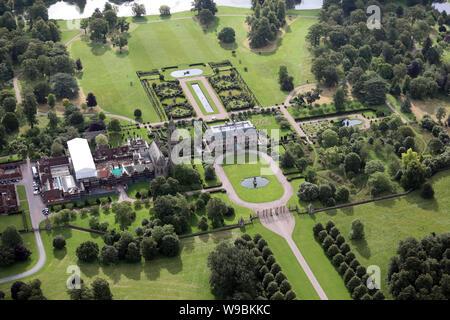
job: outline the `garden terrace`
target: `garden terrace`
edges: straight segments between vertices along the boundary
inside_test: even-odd
[[[208,79],[210,83],[220,98],[227,111],[233,111],[251,108],[261,105],[258,100],[235,68],[231,68],[227,70],[216,70],[216,74]]]
[[[189,103],[179,83],[174,81],[168,82],[155,80],[151,82],[151,86],[164,110],[166,118],[171,118],[176,119],[185,118],[193,116],[193,108]]]

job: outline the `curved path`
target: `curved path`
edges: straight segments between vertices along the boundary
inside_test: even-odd
[[[42,209],[45,207],[40,197],[33,194],[33,190],[32,183],[33,179],[31,171],[31,164],[28,157],[26,164],[22,165],[21,171],[22,169],[23,178],[18,184],[24,186],[26,191],[27,199],[29,206],[30,214],[35,237],[38,250],[38,252],[33,252],[33,254],[39,254],[39,258],[36,264],[30,269],[22,273],[6,277],[0,279],[0,284],[3,283],[16,280],[30,276],[41,270],[44,266],[46,262],[46,253],[39,230],[39,224],[46,218],[42,213]]]
[[[278,166],[270,156],[264,153],[252,150],[248,152],[254,153],[258,153],[267,163],[284,189],[284,195],[279,199],[274,201],[262,203],[252,203],[244,201],[238,196],[226,174],[222,166],[223,160],[229,155],[233,155],[233,153],[227,153],[216,158],[214,165],[217,176],[222,183],[222,187],[226,190],[228,198],[236,204],[256,211],[260,221],[266,228],[279,235],[285,239],[299,263],[321,300],[328,300],[327,296],[292,238],[292,234],[295,226],[295,218],[290,212],[282,210],[276,214],[262,214],[260,211],[275,208],[285,207],[289,199],[293,196],[294,192],[292,185],[287,180]]]

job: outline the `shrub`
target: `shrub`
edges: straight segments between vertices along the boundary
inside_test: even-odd
[[[343,279],[346,285],[355,275],[355,273],[353,269],[352,268],[348,268],[344,274]]]
[[[95,260],[98,256],[99,252],[99,249],[97,244],[91,241],[88,241],[81,243],[79,247],[76,250],[76,254],[79,260],[85,262],[91,262]]]
[[[294,300],[296,299],[296,295],[294,291],[291,290],[289,291],[285,294],[285,300]]]
[[[272,297],[279,289],[278,284],[274,281],[273,281],[269,283],[266,288],[266,292],[268,297]]]
[[[326,227],[325,227],[328,233],[329,232],[330,232],[333,227],[335,227],[335,225],[332,221],[328,221],[326,224]]]
[[[336,255],[341,252],[339,250],[339,249],[336,244],[332,244],[327,250],[327,256],[331,259]]]
[[[281,268],[279,264],[275,262],[274,265],[273,263],[270,269],[270,271],[272,274],[276,274],[281,271]]]
[[[346,263],[350,265],[351,262],[356,258],[353,252],[350,251],[345,254],[345,259]]]
[[[319,233],[320,232],[325,229],[324,228],[323,225],[319,222],[314,225],[313,230],[314,236],[316,236],[317,237]]]
[[[358,219],[356,219],[352,221],[352,230],[349,235],[349,238],[353,240],[359,240],[364,238],[364,226],[360,220]]]
[[[343,255],[346,255],[349,251],[350,253],[350,247],[347,243],[343,243],[340,247],[340,250]]]
[[[53,246],[54,248],[59,250],[64,248],[66,245],[66,238],[65,240],[64,236],[58,235],[53,238]]]
[[[327,235],[323,242],[322,241],[322,245],[325,251],[327,251],[330,246],[334,244],[334,241],[331,236]]]
[[[344,261],[344,256],[340,253],[338,253],[334,255],[332,259],[332,262],[335,267],[339,267],[342,263],[346,263]]]
[[[281,271],[280,271],[276,274],[275,279],[278,284],[281,284],[281,282],[284,282],[282,281],[287,279],[287,278],[283,272]]]
[[[267,267],[270,268],[271,268],[274,263],[276,262],[274,257],[275,256],[271,255],[266,259],[266,263],[265,261]]]
[[[337,236],[340,235],[340,232],[337,227],[334,227],[330,230],[329,234],[335,239],[337,239]]]
[[[345,242],[345,238],[340,234],[338,234],[336,238],[336,243],[340,248]]]
[[[362,265],[358,265],[356,268],[356,275],[361,278],[365,275],[366,275],[366,268],[363,266]]]
[[[323,243],[324,239],[328,236],[328,234],[326,230],[323,230],[319,232],[318,235],[318,240],[321,242],[319,243]]]
[[[286,280],[283,280],[280,285],[280,289],[281,293],[286,294],[290,289],[291,291],[292,287],[290,283]]]
[[[355,275],[348,281],[346,285],[352,295],[353,295],[354,291],[358,286],[362,285],[361,279]]]
[[[342,262],[339,267],[338,270],[339,273],[342,277],[345,273],[349,268],[350,267],[346,264],[348,263]]]
[[[118,254],[118,250],[113,246],[109,245],[106,245],[102,247],[102,248],[99,259],[101,263],[107,265],[116,264],[119,260]]]
[[[271,274],[270,272],[265,274],[262,282],[263,288],[267,288],[269,284],[270,283],[274,281],[275,279],[272,273]]]
[[[353,269],[356,270],[359,265],[360,267],[360,264],[358,260],[356,259],[354,259],[354,260],[350,262],[349,266]]]
[[[352,298],[356,300],[360,300],[363,296],[368,294],[368,290],[366,286],[363,284],[361,284],[355,288],[354,289],[352,294]],[[370,295],[369,296],[370,298]]]

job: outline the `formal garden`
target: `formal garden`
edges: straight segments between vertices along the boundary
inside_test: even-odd
[[[260,104],[256,97],[247,85],[237,70],[231,67],[229,70],[214,70],[216,71],[214,76],[208,78],[210,83],[222,101],[223,104],[227,111],[234,111],[252,108],[256,106],[260,106]]]

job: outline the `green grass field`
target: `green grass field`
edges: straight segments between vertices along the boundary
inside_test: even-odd
[[[179,257],[169,258],[160,257],[152,261],[134,264],[120,263],[115,266],[103,266],[96,263],[82,263],[78,261],[75,252],[80,243],[89,240],[99,243],[99,247],[103,246],[103,241],[99,236],[79,231],[67,229],[59,229],[41,232],[47,255],[47,262],[43,269],[36,274],[22,280],[27,281],[37,278],[41,280],[43,293],[49,299],[68,299],[66,288],[66,281],[70,275],[66,273],[67,267],[71,265],[79,265],[82,279],[89,285],[96,277],[105,278],[109,283],[115,299],[173,299],[178,300],[207,299],[213,299],[209,286],[209,270],[207,266],[207,257],[219,242],[225,240],[232,240],[243,232],[253,235],[258,232],[265,238],[297,295],[297,299],[318,299],[317,295],[284,239],[268,230],[256,221],[254,225],[250,225],[241,231],[237,229],[181,240],[182,250]],[[54,250],[52,246],[52,238],[57,235],[63,235],[67,240],[67,248],[62,250]],[[0,290],[4,291],[9,299],[11,283],[0,284]]]
[[[250,163],[247,161],[242,164],[226,164],[228,159],[224,159],[223,168],[235,191],[242,200],[253,203],[262,203],[276,200],[282,197],[284,190],[274,174],[269,175],[268,173],[261,174],[262,169],[266,170],[270,170],[265,160],[261,159],[255,163]],[[246,178],[251,178],[256,176],[260,176],[266,178],[270,181],[265,187],[252,189],[241,186],[241,181]]]
[[[309,26],[316,22],[315,18],[299,18],[289,26],[287,32],[274,52],[258,54],[250,51],[244,44],[247,34],[244,24],[245,17],[218,17],[214,26],[204,31],[193,19],[175,20],[138,25],[134,24],[131,28],[128,49],[123,50],[122,54],[111,47],[79,40],[72,43],[69,49],[73,58],[81,58],[84,68],[83,73],[79,78],[80,85],[85,92],[94,92],[101,107],[109,112],[133,118],[133,109],[140,108],[143,113],[143,121],[158,121],[158,117],[152,107],[136,75],[136,71],[140,70],[144,71],[168,66],[192,63],[230,60],[238,70],[264,106],[272,105],[283,102],[287,94],[281,91],[277,82],[277,75],[280,65],[286,65],[296,84],[302,84],[314,80],[310,70],[311,58],[307,49],[305,38]],[[218,43],[216,31],[226,26],[233,27],[236,32],[236,44],[231,47],[223,47]],[[233,49],[237,54],[232,54]],[[243,71],[247,68],[248,72]]]
[[[411,236],[420,238],[432,232],[439,234],[450,231],[449,209],[450,205],[450,193],[448,187],[450,183],[450,172],[448,170],[437,174],[431,179],[436,193],[434,200],[425,200],[421,198],[418,191],[404,197],[376,202],[339,210],[328,211],[311,215],[296,216],[296,226],[293,237],[302,253],[326,292],[329,296],[344,298],[348,297],[343,286],[343,282],[335,271],[325,254],[314,238],[312,232],[313,225],[317,222],[325,223],[330,220],[334,222],[347,240],[360,263],[367,267],[372,264],[381,267],[382,277],[381,289],[387,297],[391,297],[389,293],[387,281],[387,270],[390,258],[395,255],[399,241]],[[347,238],[351,228],[351,222],[358,218],[363,222],[365,229],[365,240],[359,241],[351,241]]]

